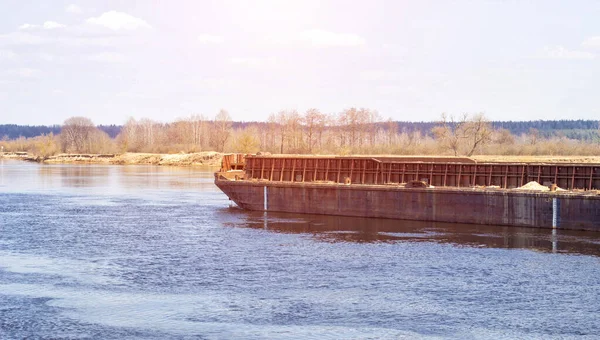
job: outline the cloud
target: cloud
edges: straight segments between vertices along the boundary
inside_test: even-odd
[[[205,44],[220,44],[224,42],[224,38],[221,36],[206,34],[200,34],[198,37],[198,42]]]
[[[71,4],[65,7],[65,11],[68,13],[75,14],[79,14],[83,13],[83,11],[81,7],[77,5],[73,4]]]
[[[46,21],[45,23],[44,21],[43,28],[46,29],[52,29],[63,28],[67,26],[63,24],[62,24],[52,21]]]
[[[42,28],[46,30],[50,30],[60,28],[64,28],[67,26],[54,21],[47,21],[40,25],[30,24],[26,23],[18,27],[19,30],[23,31],[32,30],[36,30]]]
[[[15,53],[11,50],[1,50],[0,48],[0,61],[5,60],[12,60],[16,59],[17,55],[16,53]]]
[[[102,53],[90,56],[87,59],[91,61],[101,62],[106,63],[123,63],[127,61],[127,59],[123,54],[110,52],[106,52]]]
[[[594,59],[595,55],[589,52],[584,51],[570,50],[567,49],[562,46],[554,46],[552,47],[545,47],[541,56],[542,58],[553,59],[558,59],[581,60],[585,60]]]
[[[590,37],[585,40],[582,44],[583,47],[599,48],[600,46],[600,36],[593,36],[595,37]]]
[[[36,29],[40,27],[40,25],[35,25],[26,23],[24,24],[19,26],[18,29],[21,30],[27,30]]]
[[[106,12],[97,17],[93,17],[86,20],[87,23],[95,25],[103,26],[112,30],[127,30],[146,29],[150,29],[151,27],[147,22],[142,19],[132,16],[126,13],[116,11],[112,11]]]
[[[270,42],[275,44],[290,45],[296,45],[318,47],[354,47],[361,46],[366,44],[366,40],[358,35],[349,33],[339,33],[317,29],[310,29],[312,30],[307,30],[294,34],[282,36],[273,36],[266,39]]]

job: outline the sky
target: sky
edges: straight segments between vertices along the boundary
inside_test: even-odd
[[[272,113],[292,108],[304,113],[309,107],[333,114],[351,107],[363,107],[377,110],[382,117],[402,121],[435,121],[443,114],[482,113],[492,120],[600,119],[600,1],[482,1],[382,1],[272,0],[230,1],[226,0],[67,1],[0,0],[0,124],[58,125],[71,116],[89,117],[95,124],[123,124],[129,117],[167,122],[197,114],[212,118],[223,108],[237,121],[264,121]]]

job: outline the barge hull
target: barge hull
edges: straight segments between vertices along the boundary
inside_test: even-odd
[[[511,192],[504,190],[476,190],[452,188],[409,188],[375,185],[353,185],[312,183],[239,181],[221,180],[217,176],[215,183],[223,192],[241,208],[250,210],[366,217],[490,225],[499,225],[544,228],[553,228],[554,224],[559,229],[600,231],[600,197],[596,195],[562,194],[543,192]],[[553,209],[553,198],[557,203]],[[553,223],[553,218],[557,219],[558,223]]]

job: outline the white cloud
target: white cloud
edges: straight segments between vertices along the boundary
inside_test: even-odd
[[[124,30],[147,29],[152,27],[145,21],[143,19],[137,18],[126,13],[116,11],[112,11],[106,12],[101,15],[97,17],[93,17],[86,20],[86,22],[92,24],[106,27],[113,30]]]
[[[220,44],[224,42],[224,38],[221,36],[206,34],[200,34],[198,37],[198,42],[205,44]]]
[[[317,29],[310,29],[312,30],[307,30],[291,35],[282,35],[278,36],[276,35],[268,38],[269,42],[277,44],[290,45],[295,45],[319,47],[355,47],[365,45],[366,43],[365,39],[356,34],[346,33],[339,33]]]
[[[72,14],[81,14],[83,11],[81,7],[75,4],[71,4],[65,7],[65,11]]]
[[[562,46],[555,46],[551,47],[545,47],[541,58],[558,59],[584,60],[594,59],[595,55],[589,52],[584,51],[570,50],[567,49]]]
[[[48,30],[51,29],[63,28],[67,26],[53,21],[47,21],[43,23],[43,28]]]
[[[12,60],[16,59],[17,55],[16,53],[15,53],[11,50],[1,50],[0,48],[0,61],[5,60]]]
[[[123,63],[127,61],[127,59],[123,54],[110,52],[106,52],[102,53],[90,56],[87,59],[91,61],[101,62],[106,63]]]
[[[585,40],[582,44],[583,47],[591,47],[593,48],[600,47],[600,36],[593,36],[595,37],[590,37]]]
[[[19,30],[26,30],[24,31],[31,30],[36,30],[42,28],[46,30],[48,30],[67,27],[66,26],[66,25],[53,21],[46,21],[42,25],[30,24],[26,23],[18,27]]]
[[[26,23],[24,24],[19,26],[18,29],[21,30],[27,30],[36,29],[40,27],[39,25],[35,25]]]

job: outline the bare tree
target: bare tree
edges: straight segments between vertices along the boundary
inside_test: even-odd
[[[90,140],[92,133],[96,128],[92,121],[88,118],[78,116],[69,118],[63,123],[60,136],[61,138],[62,150],[65,152],[89,152],[91,148]]]
[[[467,136],[468,148],[467,156],[472,156],[478,147],[482,146],[490,142],[493,130],[492,129],[488,119],[484,115],[483,113],[478,113],[473,116],[470,120],[468,120],[465,126],[465,135]]]
[[[304,152],[303,141],[302,116],[295,110],[288,110],[285,119],[286,117],[285,123],[287,132],[287,138],[288,152],[295,153]]]
[[[370,146],[375,145],[375,140],[378,133],[380,129],[379,124],[378,124],[382,119],[378,111],[366,109],[367,111],[367,128],[369,139],[368,141]]]
[[[139,151],[140,145],[138,137],[136,131],[137,124],[136,120],[131,116],[123,126],[120,133],[117,137],[117,143],[121,151],[121,152],[134,151]]]
[[[385,122],[386,128],[385,130],[386,134],[386,143],[388,147],[390,147],[394,144],[394,140],[397,136],[398,132],[398,123],[394,121],[391,120],[391,118],[387,118],[389,119]]]
[[[358,109],[354,108],[350,108],[341,112],[339,119],[339,124],[343,132],[345,132],[342,138],[345,143],[347,141],[350,147],[353,148],[356,146],[358,137],[360,132],[360,113]]]
[[[433,134],[440,144],[441,147],[450,150],[455,154],[453,155],[458,157],[461,141],[467,137],[465,134],[465,126],[468,116],[465,112],[462,116],[460,120],[456,122],[452,115],[448,117],[447,113],[442,113],[441,121],[432,130]]]
[[[218,152],[224,152],[225,146],[231,135],[232,123],[231,118],[229,114],[225,109],[221,109],[215,118],[214,123],[212,134],[212,144]]]
[[[156,144],[157,134],[157,126],[158,124],[154,121],[150,119],[146,118],[142,118],[137,124],[137,133],[142,142],[143,147],[144,151],[153,151]]]
[[[189,127],[191,135],[191,141],[194,146],[196,151],[201,150],[206,143],[205,141],[207,136],[206,124],[206,120],[204,116],[197,114],[189,117],[188,121],[189,123]]]
[[[284,147],[287,143],[288,148],[293,148],[294,138],[294,128],[295,130],[294,123],[297,119],[299,124],[299,117],[298,113],[294,110],[282,110],[277,113],[269,115],[269,122],[275,125],[278,133],[279,147],[279,153],[283,154],[285,149]]]
[[[444,112],[441,122],[431,130],[443,149],[450,149],[457,157],[463,149],[465,154],[470,157],[480,147],[491,141],[492,129],[489,122],[481,112],[471,117],[467,114],[463,114],[459,120],[455,120],[453,116],[447,116]]]
[[[502,128],[495,131],[493,139],[495,143],[503,145],[511,145],[515,143],[515,136],[507,129]]]
[[[533,145],[537,144],[539,137],[540,134],[538,129],[532,128],[530,128],[529,131],[529,141],[531,145]]]
[[[320,131],[324,128],[325,115],[315,108],[310,108],[305,114],[302,118],[302,122],[304,126],[305,130],[306,146],[309,153],[312,153],[314,148],[317,141],[318,134],[323,133]]]

